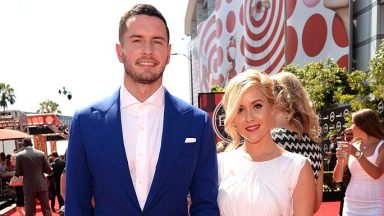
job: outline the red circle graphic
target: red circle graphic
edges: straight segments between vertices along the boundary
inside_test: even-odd
[[[232,33],[234,29],[236,21],[236,16],[234,11],[230,11],[227,16],[226,21],[226,26],[228,33]]]
[[[323,16],[317,13],[308,18],[307,22],[305,23],[303,31],[302,40],[303,48],[306,54],[311,57],[317,56],[322,50],[324,47],[326,41],[327,35],[327,25],[325,20]]]
[[[286,32],[286,58],[287,64],[288,64],[292,63],[297,53],[298,43],[298,38],[296,30],[291,26],[288,26]]]

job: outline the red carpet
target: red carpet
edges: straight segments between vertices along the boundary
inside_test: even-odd
[[[36,216],[41,216],[44,214],[42,214],[40,205],[36,205]],[[55,208],[56,212],[52,212],[52,216],[59,216],[59,214],[57,213],[59,206],[58,207],[58,202],[56,199],[56,204]],[[18,211],[15,212],[8,216],[18,216],[20,215],[16,212]]]
[[[315,215],[316,216],[337,216],[338,214],[340,202],[338,201],[335,201],[331,202],[322,202],[322,203],[319,210]],[[40,206],[38,204],[37,208],[37,212],[36,216],[42,216],[42,214],[40,210]],[[18,213],[16,212],[10,215],[11,216],[18,216]],[[54,213],[53,212],[52,216],[57,216],[60,214]],[[56,210],[58,207],[57,205]]]
[[[339,201],[330,201],[328,202],[322,202],[319,211],[314,215],[317,216],[338,216],[339,211],[340,203]]]

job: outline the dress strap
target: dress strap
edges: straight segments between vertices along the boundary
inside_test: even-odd
[[[378,152],[380,148],[384,143],[384,139],[382,140],[380,140],[375,150],[374,155],[378,154]]]

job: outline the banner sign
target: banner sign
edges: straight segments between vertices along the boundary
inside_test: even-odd
[[[216,135],[216,143],[221,141],[227,143],[231,142],[230,141],[229,135],[225,132],[224,127],[225,112],[221,102],[222,96],[223,98],[224,93],[200,93],[198,97],[199,101],[198,99],[199,108],[207,112],[211,118],[212,126]]]

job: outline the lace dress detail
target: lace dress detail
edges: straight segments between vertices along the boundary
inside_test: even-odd
[[[290,130],[285,128],[274,128],[271,132],[272,139],[283,148],[287,151],[300,154],[310,159],[310,161],[315,178],[318,179],[322,164],[322,152],[321,147],[310,139],[307,134],[303,134],[301,141],[298,140],[296,132]]]

